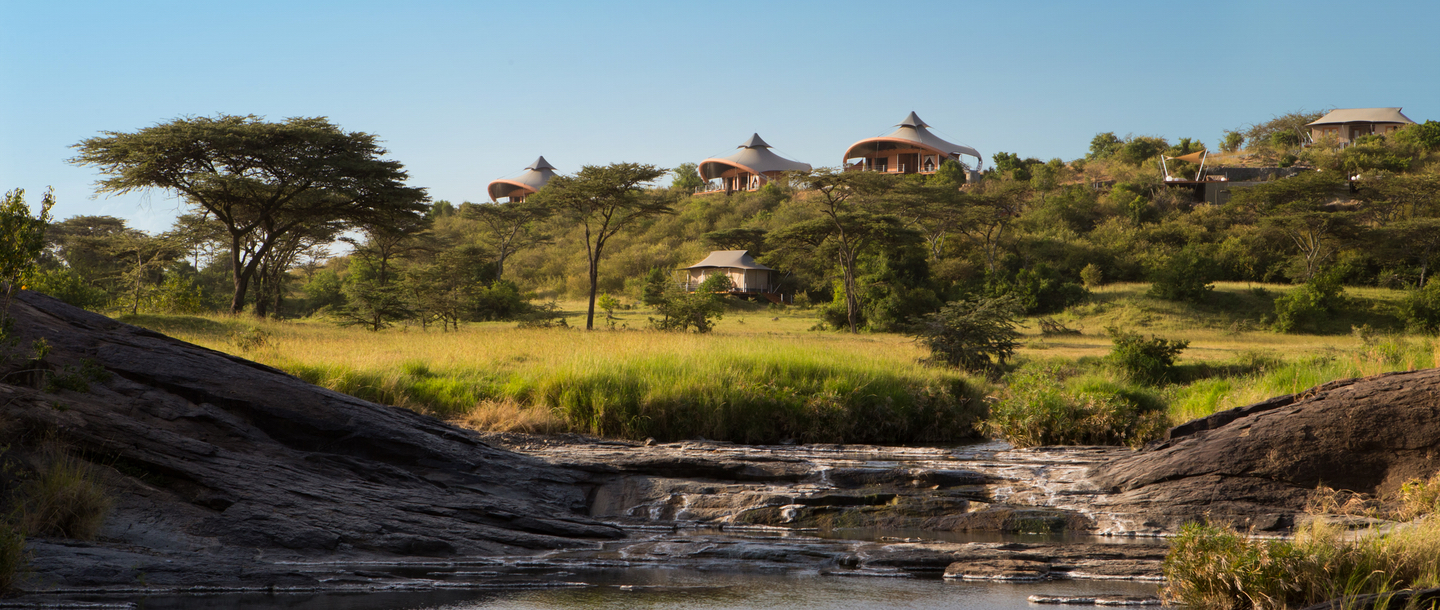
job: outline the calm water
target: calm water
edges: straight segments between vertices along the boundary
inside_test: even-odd
[[[247,609],[332,610],[543,610],[568,608],[631,609],[667,608],[716,610],[733,609],[790,609],[801,608],[834,610],[890,608],[900,609],[995,610],[1011,608],[1039,608],[1025,601],[1029,595],[1154,595],[1157,585],[1140,583],[1063,581],[1027,584],[974,583],[948,582],[935,579],[823,576],[815,574],[755,574],[700,572],[654,569],[574,576],[569,587],[491,591],[447,591],[344,594],[190,596],[134,599],[135,607],[145,610],[238,610]]]

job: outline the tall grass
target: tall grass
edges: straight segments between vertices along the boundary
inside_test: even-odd
[[[479,324],[454,332],[368,332],[313,323],[284,323],[151,317],[131,320],[209,347],[234,352],[282,369],[315,384],[374,401],[404,407],[481,427],[533,431],[568,430],[615,437],[675,440],[696,437],[752,443],[777,442],[944,443],[975,436],[975,424],[984,414],[985,382],[957,372],[919,365],[920,349],[903,337],[883,335],[844,335],[795,331],[793,322],[763,315],[726,317],[747,322],[744,329],[720,330],[710,336],[642,331],[582,331],[558,329],[517,329],[510,325]],[[234,343],[235,324],[261,327],[267,341],[243,347]]]
[[[1298,608],[1333,599],[1440,585],[1440,516],[1431,515],[1384,534],[1372,530],[1361,536],[1315,521],[1301,528],[1293,540],[1255,539],[1228,529],[1198,524],[1186,525],[1174,540],[1164,564],[1166,595],[1192,609]]]
[[[1169,398],[1170,420],[1176,424],[1231,408],[1255,403],[1278,395],[1295,394],[1330,381],[1394,372],[1435,367],[1440,359],[1440,343],[1430,338],[1393,335],[1368,341],[1347,350],[1331,350],[1327,353],[1304,355],[1287,360],[1273,354],[1244,353],[1228,363],[1215,363],[1209,366],[1192,366],[1189,374],[1200,378],[1172,389]]]
[[[20,495],[23,499],[20,520],[22,528],[32,535],[55,536],[84,540],[92,539],[98,532],[112,504],[92,466],[88,462],[56,450],[46,451],[44,461],[35,477],[21,485]]]
[[[382,403],[409,408],[489,430],[574,431],[634,438],[706,438],[742,441],[944,442],[968,436],[986,410],[980,398],[993,392],[987,381],[917,363],[928,354],[904,337],[807,332],[814,313],[756,310],[729,313],[711,336],[619,330],[591,332],[557,329],[517,329],[509,324],[471,324],[453,333],[402,328],[378,333],[338,328],[320,321],[278,322],[226,317],[132,316],[121,319],[219,350],[234,353],[280,368],[318,385]],[[1179,304],[1145,297],[1146,284],[1109,285],[1098,290],[1094,299],[1059,316],[1067,326],[1086,329],[1081,336],[1046,337],[1031,329],[1021,359],[1076,368],[1064,381],[1064,393],[1031,393],[1039,412],[990,421],[987,429],[1023,444],[1055,442],[1144,443],[1171,425],[1344,378],[1435,366],[1440,344],[1423,337],[1379,334],[1370,329],[1396,326],[1388,310],[1404,293],[1379,289],[1349,289],[1352,305],[1341,322],[1356,321],[1365,331],[1322,335],[1282,335],[1265,330],[1261,318],[1271,312],[1274,298],[1294,287],[1221,283],[1206,305]],[[1164,384],[1142,387],[1099,361],[1114,345],[1098,330],[1112,325],[1191,342]],[[618,311],[616,328],[643,328],[648,311]],[[1001,415],[1015,400],[993,404]],[[1060,439],[1046,430],[1072,433]]]

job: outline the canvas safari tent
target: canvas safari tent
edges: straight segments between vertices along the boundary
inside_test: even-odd
[[[972,157],[976,164],[972,169],[977,169],[984,163],[979,151],[971,147],[949,142],[930,132],[929,125],[924,122],[912,111],[902,122],[896,125],[897,129],[888,135],[864,139],[851,145],[844,154],[843,162],[846,169],[908,174],[933,174],[945,159],[960,161],[962,155]]]
[[[788,171],[811,171],[811,165],[787,159],[776,154],[770,150],[771,146],[756,133],[739,146],[739,151],[724,157],[704,159],[697,167],[697,172],[706,183],[699,192],[718,192],[753,191]]]
[[[772,293],[776,286],[772,276],[774,272],[771,268],[757,262],[749,255],[747,250],[729,250],[727,251],[713,251],[702,261],[681,270],[687,274],[683,283],[686,291],[695,291],[707,277],[716,274],[724,274],[729,276],[733,285],[732,293],[743,294]]]

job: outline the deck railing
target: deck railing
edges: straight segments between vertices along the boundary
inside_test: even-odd
[[[750,287],[740,288],[742,287],[732,287],[727,293],[757,294],[771,292],[768,288]],[[678,287],[687,292],[694,292],[699,289],[702,282],[693,282],[683,281],[678,283]]]

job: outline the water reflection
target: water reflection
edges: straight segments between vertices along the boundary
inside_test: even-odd
[[[502,590],[452,590],[350,594],[182,596],[133,600],[137,608],[145,610],[403,610],[548,610],[574,608],[628,610],[659,608],[720,610],[809,608],[827,610],[888,608],[921,610],[936,609],[961,610],[1035,608],[1025,600],[1030,595],[1155,595],[1156,585],[1124,582],[1059,581],[1029,584],[966,583],[927,579],[822,576],[814,573],[768,574],[721,573],[658,569],[654,570],[628,570],[588,575],[576,586]]]

